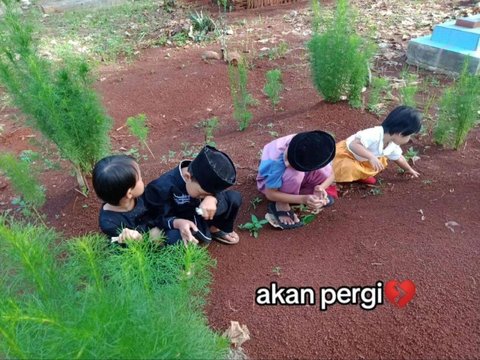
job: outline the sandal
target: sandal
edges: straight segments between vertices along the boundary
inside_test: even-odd
[[[239,242],[239,239],[235,240],[230,240],[226,237],[231,236],[233,236],[230,234],[225,232],[225,231],[220,230],[212,233],[211,232],[212,239],[213,239],[220,242],[231,245],[236,244]]]
[[[304,225],[302,221],[292,224],[285,224],[280,221],[278,217],[284,216],[288,217],[294,221],[296,216],[292,210],[286,211],[280,211],[276,209],[276,203],[271,201],[268,205],[268,211],[266,215],[265,214],[265,219],[274,227],[282,229],[282,230],[293,229],[301,227]]]

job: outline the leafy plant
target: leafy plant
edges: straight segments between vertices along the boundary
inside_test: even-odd
[[[153,153],[149,147],[147,143],[147,139],[149,130],[145,123],[147,119],[145,114],[139,114],[136,116],[127,118],[127,124],[131,133],[138,138],[147,149],[150,153],[155,160],[155,157]]]
[[[239,126],[239,130],[242,131],[247,128],[252,118],[252,113],[248,111],[248,107],[251,103],[253,98],[248,92],[247,88],[248,76],[248,71],[246,61],[241,58],[237,65],[229,64],[228,67],[228,72],[230,84],[230,89],[233,103],[234,111],[233,117],[237,122]]]
[[[266,73],[266,83],[263,90],[264,92],[269,98],[272,104],[274,111],[280,100],[280,94],[283,89],[282,80],[282,72],[278,69],[274,69],[276,70],[271,70]]]
[[[404,155],[404,158],[408,161],[412,161],[414,162],[419,159],[418,153],[417,149],[416,151],[413,147],[410,147]]]
[[[260,220],[253,214],[251,214],[251,222],[247,222],[239,225],[239,228],[243,230],[247,230],[251,233],[249,234],[255,238],[258,238],[259,231],[263,228],[264,225],[268,223],[268,221],[264,219]]]
[[[0,154],[0,171],[4,173],[9,179],[12,186],[16,192],[22,196],[13,204],[19,205],[24,215],[29,216],[30,212],[30,209],[34,211],[40,221],[44,222],[37,209],[43,205],[45,201],[45,190],[32,175],[29,162],[25,161],[19,161],[11,154]]]
[[[33,37],[33,28],[31,24],[21,20],[19,15],[9,4],[1,24],[0,47],[0,81],[8,92],[14,103],[28,118],[30,124],[56,145],[62,155],[71,162],[75,170],[78,182],[82,189],[87,187],[84,177],[98,160],[109,152],[110,145],[108,133],[111,127],[111,121],[107,116],[96,94],[91,88],[91,80],[87,63],[77,59],[66,59],[58,69],[37,53],[37,44]]]
[[[216,27],[215,23],[209,15],[203,13],[202,9],[199,14],[195,9],[195,13],[190,14],[190,19],[192,23],[192,28],[195,33],[194,36],[194,40],[197,42],[204,40],[208,33],[212,31],[215,31]]]
[[[214,140],[214,133],[217,129],[219,124],[219,121],[217,117],[212,117],[212,118],[205,120],[201,123],[204,128],[205,134],[205,143],[208,145],[216,147],[216,144]]]
[[[358,35],[354,26],[356,22],[353,12],[349,7],[348,0],[338,0],[334,18],[326,22],[326,29],[323,33],[319,33],[320,15],[320,8],[318,0],[313,0],[313,28],[314,34],[308,44],[314,85],[327,102],[337,102],[341,100],[342,96],[346,96],[352,106],[361,107],[361,94],[363,87],[367,84],[369,72],[369,64],[374,54],[374,46],[372,42],[363,38]]]
[[[214,263],[204,249],[196,247],[172,246],[160,250],[156,245],[148,241],[129,243],[127,248],[107,248],[107,241],[100,235],[89,235],[67,241],[48,228],[10,222],[0,217],[0,259],[1,265],[0,300],[0,326],[2,337],[0,352],[7,358],[30,358],[43,359],[66,358],[113,358],[117,359],[172,358],[225,358],[228,351],[228,341],[208,328],[203,310],[211,279],[210,269]]]
[[[440,108],[438,121],[434,130],[434,138],[437,143],[453,147],[454,149],[458,149],[465,141],[468,134],[473,127],[477,125],[480,119],[480,76],[476,75],[471,75],[468,70],[468,62],[466,62],[460,75],[453,85],[445,90],[440,101]]]
[[[374,77],[372,80],[371,89],[369,95],[367,108],[370,111],[378,115],[382,115],[385,111],[382,101],[382,96],[385,91],[387,91],[389,84],[388,80],[386,78]]]
[[[416,74],[408,73],[406,70],[402,72],[402,77],[405,83],[405,85],[399,88],[400,102],[404,105],[412,107],[416,107],[416,100],[415,98],[418,91],[418,77]]]

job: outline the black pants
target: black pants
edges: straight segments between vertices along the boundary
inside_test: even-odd
[[[234,227],[234,223],[242,202],[242,198],[239,192],[232,190],[227,190],[216,194],[217,201],[217,210],[213,219],[207,221],[197,214],[192,214],[192,216],[189,220],[193,221],[199,230],[208,240],[209,243],[212,239],[209,227],[214,226],[227,233],[233,232]],[[179,229],[166,230],[166,244],[174,244],[181,241],[181,235]]]

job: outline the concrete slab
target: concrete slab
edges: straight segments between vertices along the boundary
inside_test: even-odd
[[[416,65],[436,71],[451,74],[459,74],[463,68],[463,64],[468,57],[469,61],[469,71],[473,74],[480,74],[480,27],[476,26],[480,19],[480,14],[471,17],[458,19],[462,21],[451,21],[435,26],[432,36],[426,36],[411,40],[408,45],[407,54],[407,63]],[[465,26],[459,26],[458,23],[465,24]]]

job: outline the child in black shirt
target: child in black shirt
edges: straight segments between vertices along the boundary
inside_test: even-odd
[[[186,245],[189,241],[197,244],[199,240],[208,243],[213,239],[228,244],[236,244],[239,240],[238,234],[233,231],[234,222],[241,204],[241,195],[237,191],[225,190],[236,182],[236,171],[232,160],[224,153],[210,146],[205,146],[193,161],[184,160],[179,165],[148,184],[145,190],[145,197],[146,205],[156,217],[157,224],[165,230],[167,244],[172,244],[182,240]]]
[[[102,159],[95,166],[93,172],[93,185],[97,195],[104,203],[101,208],[99,216],[99,224],[102,232],[111,238],[113,242],[124,243],[126,239],[139,240],[142,238],[142,233],[149,233],[151,240],[160,237],[160,229],[155,226],[154,220],[150,215],[145,205],[144,194],[144,184],[138,164],[131,157],[123,155],[113,155]]]

